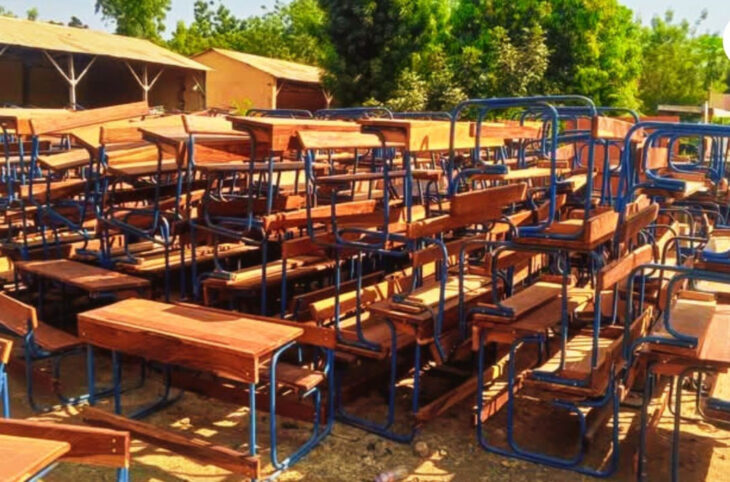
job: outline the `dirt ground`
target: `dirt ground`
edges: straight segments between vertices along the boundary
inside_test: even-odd
[[[408,481],[473,481],[508,480],[512,481],[583,480],[589,477],[486,453],[477,443],[472,420],[473,396],[421,429],[415,440],[425,442],[428,448],[426,457],[415,455],[411,446],[395,443],[340,423],[335,424],[332,434],[303,460],[278,478],[284,481],[312,480],[323,481],[371,481],[382,472],[402,467],[408,472]],[[247,450],[248,410],[187,392],[178,403],[145,419],[155,425],[172,428],[243,450]],[[682,425],[680,480],[730,480],[730,431],[703,422],[687,423]],[[235,481],[244,479],[219,468],[200,464],[162,449],[133,440],[131,478],[135,481]],[[516,427],[519,442],[530,449],[550,447],[555,455],[569,456],[574,448],[575,421],[558,410],[533,400],[523,400],[516,405],[521,418]],[[666,412],[649,444],[649,480],[669,480],[672,417]],[[624,406],[620,417],[621,455],[620,468],[612,480],[632,480],[639,412]],[[23,377],[14,372],[10,377],[13,417],[81,423],[79,409],[67,408],[36,417],[27,408]],[[62,464],[43,480],[54,481],[114,480],[114,470]],[[279,420],[280,454],[285,456],[291,446],[308,438],[310,425],[302,422]],[[161,388],[153,376],[144,388],[123,396],[127,407],[153,400]],[[600,465],[609,450],[609,430],[603,430],[589,450],[587,460],[588,464]],[[382,415],[380,397],[374,392],[354,403],[351,410],[374,417]],[[485,426],[486,437],[498,444],[505,438],[506,414],[503,410]],[[265,471],[270,471],[268,443],[268,414],[261,412],[259,416],[259,445]],[[80,387],[84,379],[74,379],[84,372],[81,363],[71,361],[63,385]],[[686,392],[684,413],[693,413],[693,394]],[[399,402],[404,410],[408,407],[407,392]],[[109,399],[99,403],[102,408],[111,409]],[[102,361],[98,372],[109,373]]]

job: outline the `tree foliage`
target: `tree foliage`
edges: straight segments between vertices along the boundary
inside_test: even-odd
[[[164,23],[167,13],[170,9],[171,0],[96,0],[95,7],[96,13],[101,13],[104,19],[113,20],[116,24],[116,33],[129,36],[144,38],[158,42],[162,40],[161,36],[165,29]]]
[[[549,94],[580,94],[592,97],[597,104],[639,108],[651,113],[659,103],[700,104],[712,92],[726,91],[730,82],[730,63],[723,53],[721,38],[714,34],[696,35],[698,23],[674,22],[671,14],[644,27],[619,0],[278,0],[272,9],[248,18],[238,18],[219,0],[195,0],[193,22],[179,22],[167,45],[188,56],[214,46],[322,66],[326,69],[325,83],[340,105],[384,104],[396,110],[447,110],[465,98]],[[116,22],[117,32],[160,41],[165,17],[172,0],[96,0],[96,11]],[[72,25],[83,26],[80,20],[72,18]]]
[[[329,44],[324,29],[324,13],[319,7],[316,0],[295,0],[290,3],[277,2],[273,10],[262,15],[245,19],[236,18],[222,3],[216,4],[211,1],[197,0],[194,5],[194,20],[189,26],[180,21],[169,43],[170,47],[188,56],[213,47],[237,50],[255,54],[320,65],[328,54]]]
[[[333,53],[325,59],[329,73],[328,82],[338,101],[346,105],[358,104],[370,98],[382,100],[391,98],[396,90],[400,91],[408,84],[421,88],[414,75],[424,80],[420,71],[424,67],[419,63],[437,44],[439,34],[445,30],[449,3],[435,0],[319,0],[320,5],[326,13],[326,31],[333,46]]]
[[[673,14],[670,10],[663,18],[655,17],[644,33],[643,43],[644,51],[640,91],[640,96],[645,109],[654,112],[659,104],[698,105],[707,100],[708,93],[714,90],[722,92],[727,89],[730,78],[730,62],[723,53],[722,40],[719,36],[707,34],[696,36],[696,30],[704,16],[693,26],[685,20],[678,23],[674,23]]]

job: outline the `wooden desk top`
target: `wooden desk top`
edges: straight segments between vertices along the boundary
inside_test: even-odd
[[[280,152],[297,149],[296,135],[298,131],[309,130],[347,132],[358,132],[362,129],[359,124],[354,122],[334,120],[299,119],[235,116],[226,117],[232,124],[234,129],[240,131],[251,132],[257,144],[257,149],[265,144],[271,151]]]
[[[358,121],[361,125],[379,130],[384,136],[387,142],[400,143],[404,144],[409,152],[449,151],[450,147],[451,122],[444,120],[396,119],[372,118],[374,119],[363,119]],[[455,138],[455,149],[473,149],[477,143],[471,133],[471,122],[461,121],[456,123]]]
[[[109,292],[142,288],[148,288],[150,284],[149,280],[71,260],[62,259],[58,260],[22,261],[15,263],[15,267],[21,272],[25,272],[71,285],[90,293]]]
[[[53,463],[69,452],[71,448],[70,443],[57,441],[4,435],[0,435],[0,480],[7,482],[22,482],[31,478],[49,465]]]
[[[297,339],[305,332],[302,328],[266,322],[260,317],[248,317],[244,314],[214,311],[187,305],[173,305],[144,299],[128,299],[111,305],[82,313],[78,315],[79,337],[90,344],[159,361],[212,372],[248,383],[257,383],[260,362],[267,359],[275,350],[289,342]]]
[[[13,130],[19,135],[29,135],[32,133],[30,123],[30,118],[45,116],[58,116],[69,115],[71,111],[64,109],[39,109],[17,108],[0,108],[0,126],[4,125],[6,129]]]

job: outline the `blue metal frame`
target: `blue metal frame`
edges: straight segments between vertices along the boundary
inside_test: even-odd
[[[2,411],[0,414],[3,418],[10,418],[10,411],[9,380],[5,365],[4,363],[0,362],[0,402],[2,405]]]

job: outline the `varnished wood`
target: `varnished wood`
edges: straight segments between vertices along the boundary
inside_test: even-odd
[[[55,116],[36,118],[31,118],[30,124],[33,135],[37,135],[67,131],[72,129],[115,120],[139,117],[149,114],[149,107],[146,101],[142,101],[131,103],[71,112],[63,116]]]
[[[11,353],[13,344],[12,340],[0,337],[0,364],[7,364]]]
[[[267,323],[242,314],[215,312],[190,306],[173,305],[142,299],[128,299],[111,305],[82,313],[78,315],[79,335],[82,340],[97,346],[163,362],[217,373],[243,382],[258,383],[259,362],[281,346],[300,337],[304,331],[300,328]]]
[[[128,431],[133,437],[204,463],[214,465],[248,477],[259,478],[259,459],[227,447],[217,445],[207,440],[162,429],[155,426],[109,413],[94,407],[86,407],[83,412],[84,421],[89,424],[112,428],[118,430]]]
[[[31,274],[43,278],[52,280],[78,288],[92,294],[121,291],[134,289],[141,290],[146,290],[150,288],[149,280],[75,261],[63,259],[58,260],[36,261],[20,261],[15,263],[17,272]]]
[[[70,445],[65,442],[4,435],[0,435],[0,474],[0,480],[7,482],[24,482],[30,479],[39,472],[59,459],[70,450]]]
[[[127,432],[58,423],[23,420],[6,419],[0,421],[0,436],[9,436],[26,437],[35,439],[61,442],[69,444],[69,451],[62,456],[63,461],[119,468],[128,467],[130,462],[130,438]]]
[[[344,132],[360,132],[360,127],[357,123],[344,121],[330,120],[302,119],[272,118],[235,116],[226,117],[232,124],[235,130],[252,134],[257,144],[261,145],[274,152],[283,152],[289,150],[297,150],[299,146],[296,138],[297,132],[307,130],[333,131]]]

